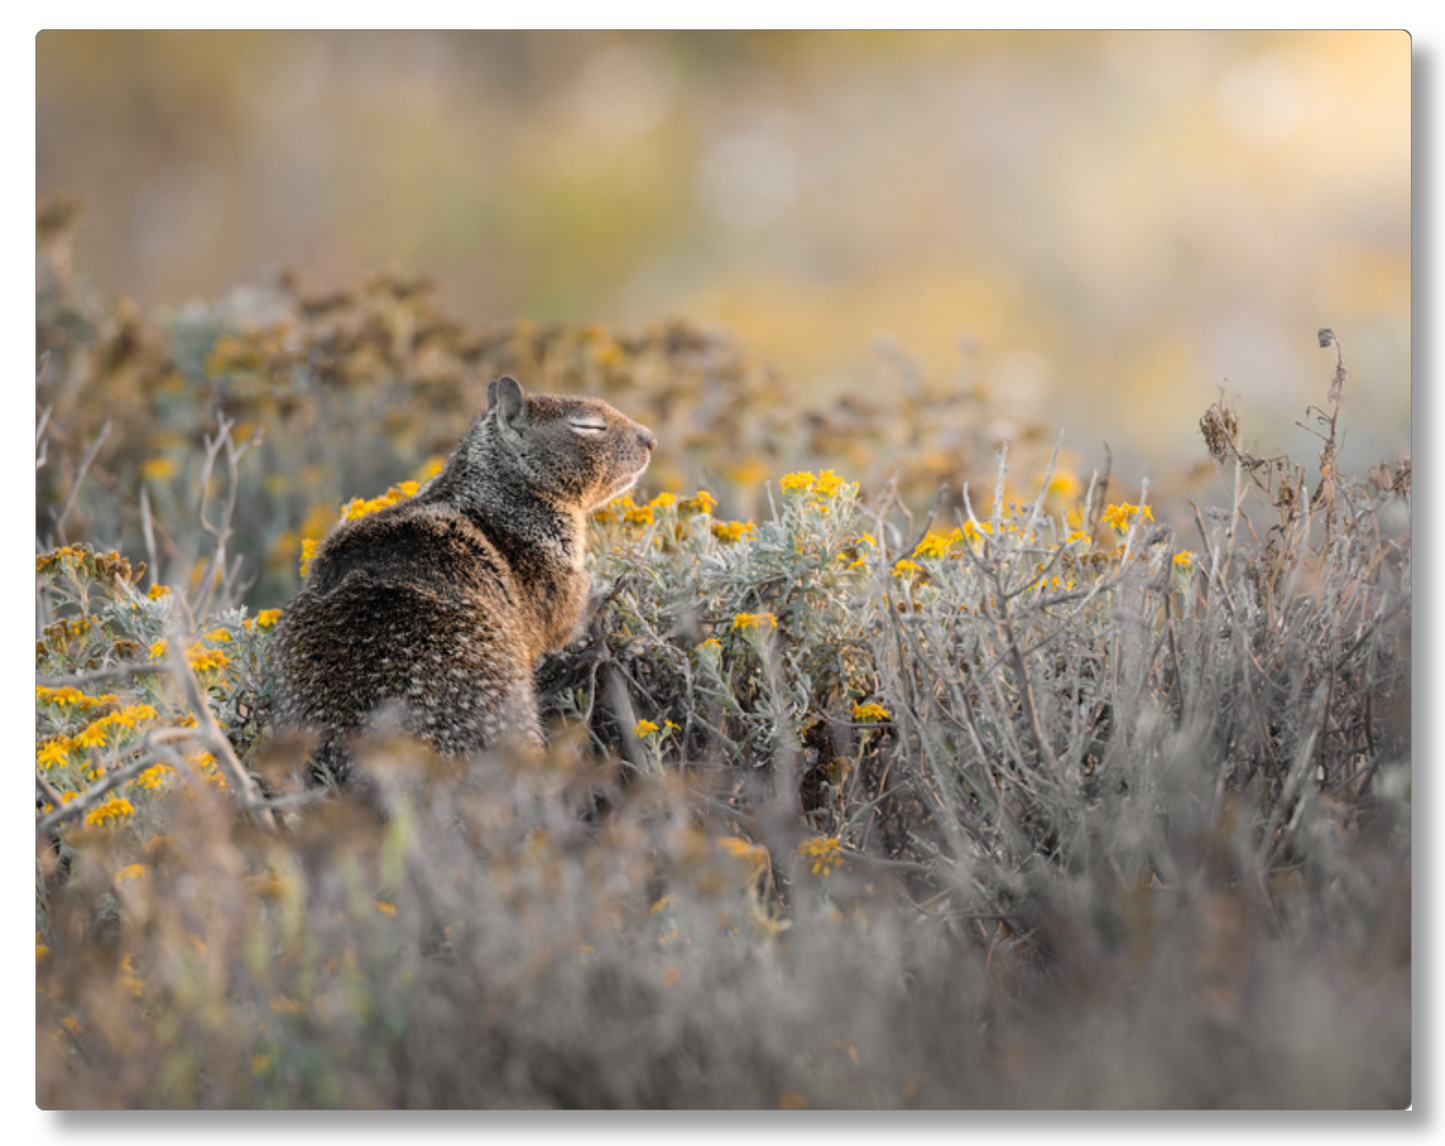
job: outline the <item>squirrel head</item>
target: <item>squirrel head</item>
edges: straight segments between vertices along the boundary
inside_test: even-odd
[[[490,468],[503,470],[519,491],[527,491],[563,509],[588,513],[630,489],[647,467],[657,440],[649,429],[631,420],[601,399],[579,396],[527,395],[515,379],[507,376],[488,384],[485,422],[491,425],[493,445],[486,460]]]

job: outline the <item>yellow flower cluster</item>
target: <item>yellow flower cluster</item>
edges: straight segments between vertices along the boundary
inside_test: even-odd
[[[740,540],[745,536],[753,535],[756,531],[755,524],[751,520],[747,522],[714,522],[711,526],[711,533],[722,542],[734,543]]]
[[[717,503],[715,498],[705,490],[699,490],[691,498],[679,498],[676,494],[664,492],[645,505],[637,505],[629,495],[622,495],[593,513],[594,519],[601,523],[616,522],[644,526],[655,523],[657,511],[674,507],[678,510],[710,515]]]
[[[172,768],[163,764],[158,764],[147,769],[137,776],[135,782],[139,787],[149,790],[157,789],[164,781],[167,776],[173,772]]]
[[[38,575],[49,575],[73,564],[82,566],[84,573],[95,580],[129,586],[137,582],[147,568],[143,562],[134,567],[115,550],[105,554],[90,551],[83,545],[68,545],[36,557],[36,571]]]
[[[36,574],[48,573],[56,564],[62,563],[68,559],[75,560],[83,559],[86,555],[85,549],[79,546],[65,546],[45,554],[37,555],[36,560]]]
[[[769,867],[769,856],[765,847],[750,842],[740,837],[731,836],[718,838],[717,845],[719,849],[736,858],[743,859],[757,872]]]
[[[922,572],[921,567],[912,561],[905,559],[901,559],[895,564],[893,570],[894,577],[904,577],[917,572]]]
[[[187,660],[194,671],[199,672],[223,668],[230,664],[229,658],[219,649],[208,649],[196,644],[187,653]]]
[[[100,748],[105,745],[108,729],[113,727],[134,728],[137,723],[156,719],[156,710],[149,704],[129,706],[97,719],[75,734],[51,738],[37,747],[37,761],[42,768],[47,769],[67,762],[72,751],[92,747]]]
[[[1106,508],[1101,518],[1102,522],[1121,534],[1128,531],[1131,518],[1140,517],[1144,520],[1153,521],[1152,511],[1149,506],[1137,506],[1126,503],[1111,505]]]
[[[755,614],[737,613],[731,626],[733,630],[752,628],[768,628],[777,629],[777,620],[775,615],[771,613],[759,613]]]
[[[1182,551],[1174,556],[1173,561],[1175,568],[1184,572],[1188,572],[1192,571],[1196,559],[1196,555],[1189,551]]]
[[[994,532],[992,522],[984,522],[977,525],[970,521],[946,533],[929,531],[919,543],[915,551],[916,556],[927,559],[939,559],[955,554],[955,550],[967,543],[976,545],[984,535],[990,535]]]
[[[831,498],[846,482],[832,470],[828,469],[815,476],[811,471],[801,471],[784,475],[779,482],[780,488],[785,492],[812,493],[821,498]]]
[[[277,609],[262,610],[253,618],[248,618],[243,621],[243,627],[248,630],[257,628],[264,629],[272,627],[279,619],[283,610]]]
[[[106,694],[99,697],[91,697],[70,686],[54,689],[37,685],[37,703],[48,703],[60,706],[73,705],[83,712],[117,702],[116,694]]]
[[[866,704],[854,704],[852,711],[854,719],[865,722],[871,722],[889,719],[890,713],[879,704],[871,702]]]
[[[655,519],[655,511],[658,506],[655,501],[644,506],[634,505],[630,497],[626,497],[623,502],[627,503],[622,508],[622,519],[626,524],[643,525],[648,525],[653,523]]]
[[[833,837],[815,837],[799,845],[799,851],[803,856],[812,858],[812,874],[828,875],[844,862],[844,851],[840,840]]]
[[[147,594],[147,598],[151,600],[156,600],[165,598],[170,595],[170,590],[167,586],[157,583],[151,587]]]
[[[353,521],[393,505],[414,495],[420,488],[421,482],[409,480],[394,485],[383,494],[370,500],[355,498],[343,507],[340,519],[341,523]]]
[[[633,731],[635,736],[642,738],[659,731],[659,725],[649,720],[640,720],[634,727]]]
[[[134,813],[134,809],[128,800],[119,796],[113,796],[86,814],[85,821],[88,826],[104,826],[113,821],[118,821]]]
[[[819,474],[813,485],[813,492],[822,497],[832,497],[842,486],[844,482],[833,470],[829,469]]]
[[[926,558],[939,558],[945,556],[950,548],[950,538],[930,530],[916,548],[917,555]]]
[[[302,539],[301,546],[301,552],[300,575],[303,579],[308,575],[310,567],[321,547],[321,540],[309,539]]]

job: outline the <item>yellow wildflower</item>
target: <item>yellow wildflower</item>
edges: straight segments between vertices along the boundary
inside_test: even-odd
[[[355,498],[342,508],[341,522],[349,522],[386,508],[416,494],[420,487],[420,483],[416,481],[403,481],[391,487],[383,494],[370,500]]]
[[[1119,533],[1128,532],[1131,517],[1140,517],[1144,520],[1153,521],[1152,511],[1149,506],[1137,506],[1126,503],[1108,506],[1102,516],[1101,520]]]
[[[165,778],[173,769],[163,764],[157,764],[143,771],[136,779],[135,783],[143,789],[152,790],[158,788]]]
[[[833,470],[829,469],[819,474],[813,485],[814,493],[824,497],[831,497],[844,483],[843,479],[838,476]]]
[[[635,736],[642,738],[658,731],[660,726],[653,722],[646,720],[640,720],[634,727],[633,731]]]
[[[230,662],[228,657],[220,650],[208,650],[198,645],[189,650],[187,656],[190,664],[194,671],[201,672],[226,667]]]
[[[140,877],[147,870],[145,864],[135,863],[126,866],[115,873],[114,881],[117,885]]]
[[[306,578],[310,567],[319,552],[322,543],[318,540],[308,539],[303,539],[301,545],[301,555],[300,574],[302,578]]]
[[[916,548],[917,555],[926,558],[938,558],[943,556],[948,552],[950,545],[950,538],[933,531],[929,531]]]
[[[841,841],[834,837],[815,837],[799,845],[799,853],[812,858],[812,874],[830,875],[833,869],[843,863],[844,855]]]
[[[1189,551],[1182,551],[1174,556],[1173,563],[1176,568],[1184,572],[1192,571],[1196,557],[1194,553]]]
[[[113,796],[105,802],[92,809],[86,816],[86,824],[93,826],[105,825],[109,820],[118,820],[134,813],[134,808],[129,801],[122,797]]]
[[[785,475],[780,481],[780,488],[784,491],[801,491],[806,492],[812,490],[817,480],[810,471],[801,471]]]
[[[777,622],[775,615],[771,613],[761,613],[755,614],[737,613],[732,626],[733,630],[752,628],[761,628],[765,627],[776,628]]]
[[[149,647],[149,654],[152,659],[158,659],[164,656],[167,651],[168,643],[165,639],[160,639]]]
[[[708,638],[701,643],[698,647],[700,651],[721,651],[721,642],[716,638]]]
[[[621,520],[621,516],[630,508],[636,508],[632,499],[629,495],[624,494],[614,499],[593,513],[594,520],[601,522],[609,522]]]
[[[895,564],[893,570],[894,577],[902,577],[917,572],[922,572],[921,567],[912,561],[907,559],[902,559]]]
[[[655,520],[653,506],[649,504],[644,506],[632,506],[623,511],[623,521],[628,524],[643,525],[652,524]]]
[[[82,748],[103,746],[105,741],[107,720],[100,720],[92,723],[72,738],[74,746]]]
[[[38,750],[37,755],[38,762],[44,769],[65,762],[72,747],[72,743],[69,737],[59,737],[48,741]]]
[[[676,504],[677,500],[676,495],[668,492],[664,492],[655,497],[650,504],[653,508],[658,509],[667,508]]]
[[[151,600],[158,600],[169,596],[171,590],[167,586],[157,583],[151,587],[147,594],[147,598]]]
[[[716,500],[711,494],[704,490],[698,490],[693,497],[680,503],[680,507],[692,509],[697,512],[710,515],[717,504]]]
[[[229,642],[231,639],[229,632],[223,628],[217,628],[208,632],[204,635],[204,639],[212,642],[221,643]]]
[[[724,542],[737,542],[745,536],[756,532],[756,528],[752,521],[745,522],[733,522],[729,523],[713,522],[711,526],[711,531],[715,537]]]
[[[866,704],[854,704],[852,713],[855,720],[869,722],[889,719],[890,713],[877,703],[870,702]]]

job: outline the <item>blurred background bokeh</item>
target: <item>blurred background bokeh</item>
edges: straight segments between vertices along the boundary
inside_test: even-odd
[[[931,378],[985,388],[1001,412],[999,437],[1016,421],[1066,429],[1087,473],[1109,441],[1117,474],[1170,479],[1204,459],[1196,422],[1221,387],[1240,396],[1257,450],[1309,455],[1309,440],[1292,423],[1326,391],[1334,360],[1315,343],[1316,328],[1332,326],[1347,354],[1344,466],[1355,471],[1408,454],[1410,425],[1410,39],[1404,32],[1254,33],[45,33],[37,37],[38,197],[73,196],[86,205],[74,263],[101,288],[151,309],[214,299],[289,267],[310,290],[343,289],[386,267],[431,276],[450,314],[477,324],[526,318],[633,328],[673,315],[729,330],[789,389],[818,398],[894,385],[900,353]]]

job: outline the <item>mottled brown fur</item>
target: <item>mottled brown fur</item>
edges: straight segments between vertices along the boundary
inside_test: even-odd
[[[599,399],[525,394],[512,378],[502,378],[488,387],[488,408],[469,428],[441,473],[411,498],[337,528],[326,539],[299,594],[285,611],[275,641],[274,723],[277,729],[317,733],[312,767],[344,781],[351,770],[347,746],[382,710],[392,710],[404,729],[425,739],[444,755],[460,755],[509,741],[543,742],[532,678],[538,657],[571,641],[587,611],[592,584],[583,567],[587,514],[631,487],[648,463],[655,437]]]

